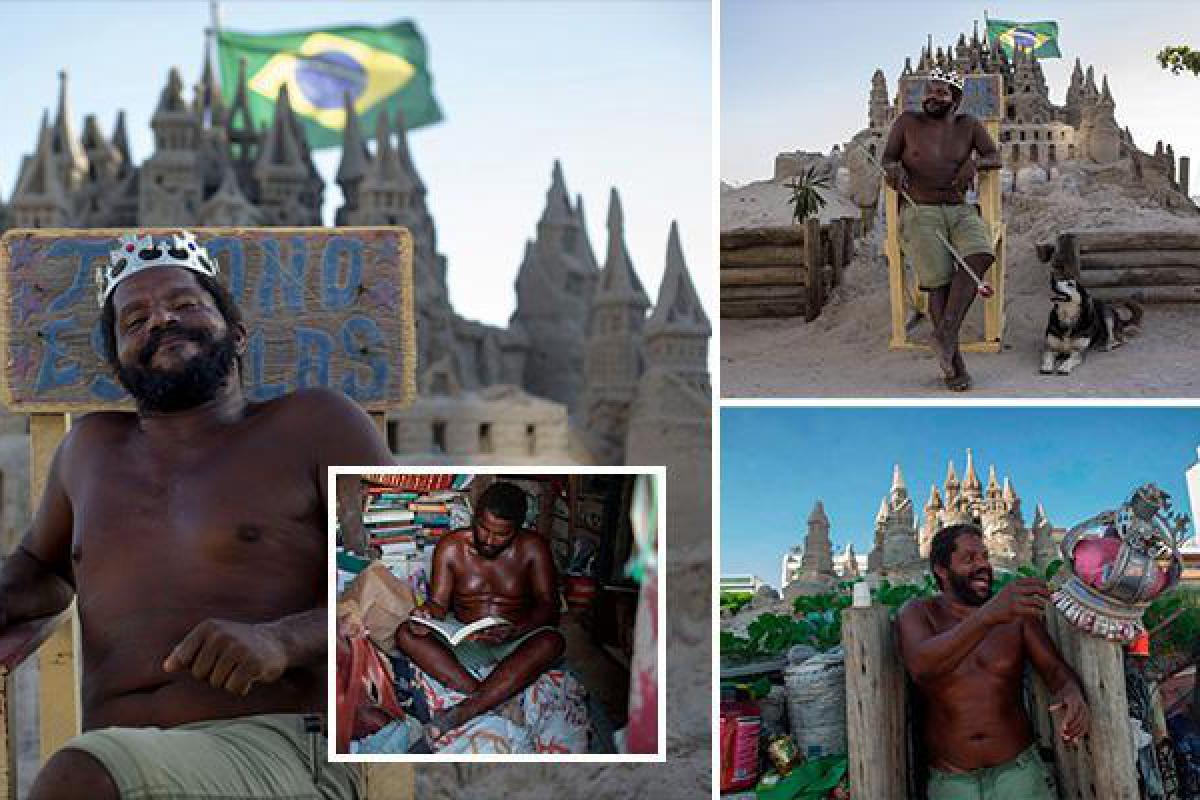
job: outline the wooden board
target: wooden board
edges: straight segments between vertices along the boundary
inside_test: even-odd
[[[807,277],[807,271],[799,268],[791,267],[754,267],[756,268],[722,269],[720,273],[720,287],[771,285],[786,285],[803,286]]]
[[[802,300],[807,297],[807,290],[805,286],[787,285],[765,286],[749,286],[721,287],[721,298],[722,302],[730,300],[765,300],[769,301]]]
[[[1097,288],[1088,290],[1094,298],[1107,301],[1123,299],[1129,299],[1145,304],[1200,303],[1200,285],[1186,286],[1125,287],[1117,288]]]
[[[1074,233],[1079,239],[1081,252],[1086,253],[1104,251],[1200,249],[1200,231],[1110,230],[1076,230],[1063,233]]]
[[[1200,266],[1194,268],[1178,267],[1143,268],[1093,270],[1083,272],[1083,283],[1090,290],[1094,288],[1125,288],[1132,289],[1140,287],[1192,287],[1200,285]]]
[[[732,250],[722,250],[720,256],[720,263],[722,270],[733,267],[776,266],[799,266],[805,263],[805,248],[797,246],[761,245]]]
[[[1147,268],[1174,267],[1189,267],[1200,268],[1200,249],[1192,250],[1135,250],[1115,252],[1104,251],[1087,253],[1081,257],[1081,270],[1086,271],[1100,269]]]
[[[801,246],[804,242],[804,227],[798,226],[778,226],[750,228],[722,232],[720,236],[720,248],[724,250],[764,245]]]
[[[406,405],[415,394],[415,337],[411,234],[399,226],[368,228],[196,228],[191,230],[221,266],[221,278],[242,310],[250,337],[243,378],[248,399],[264,401],[301,387],[324,386],[339,389],[372,411]],[[0,298],[7,300],[7,311],[0,320],[0,350],[4,355],[0,396],[11,411],[61,412],[132,408],[126,394],[113,378],[100,353],[99,317],[94,270],[105,264],[118,236],[129,229],[15,229],[0,237]],[[138,233],[171,234],[179,229],[138,229]]]
[[[722,300],[720,308],[722,318],[794,317],[806,315],[806,302],[802,300]]]
[[[1002,76],[994,74],[969,74],[964,77],[964,87],[963,98],[958,111],[975,117],[984,122],[1000,122],[1005,112]],[[926,76],[912,76],[899,80],[899,98],[902,111],[920,112],[927,81]]]

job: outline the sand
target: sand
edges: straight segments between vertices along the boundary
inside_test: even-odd
[[[888,350],[890,319],[886,265],[879,231],[858,241],[859,252],[846,269],[845,278],[817,319],[809,323],[800,318],[721,321],[721,395],[725,397],[1137,397],[1200,397],[1200,360],[1197,356],[1197,329],[1200,322],[1200,304],[1147,305],[1139,334],[1112,352],[1089,351],[1085,362],[1068,376],[1039,374],[1042,344],[1050,307],[1048,267],[1037,259],[1034,246],[1069,228],[1117,228],[1200,230],[1200,216],[1194,211],[1175,211],[1160,207],[1145,191],[1106,183],[1094,173],[1075,171],[1027,192],[1005,196],[1005,219],[1008,224],[1006,324],[1001,353],[965,354],[976,386],[966,395],[946,391],[931,352]],[[772,223],[761,209],[773,206],[771,181],[722,192],[722,229]],[[981,337],[982,303],[976,302],[963,328],[963,341]],[[913,340],[928,340],[929,324],[922,320],[909,333]]]

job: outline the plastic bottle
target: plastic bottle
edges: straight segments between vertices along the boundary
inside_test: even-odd
[[[720,729],[721,763],[720,788],[721,792],[743,791],[754,787],[758,783],[759,765],[759,741],[762,723],[761,712],[758,704],[750,699],[749,692],[744,689],[727,688],[722,690]]]

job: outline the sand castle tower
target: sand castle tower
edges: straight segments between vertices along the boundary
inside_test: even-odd
[[[818,499],[807,520],[807,530],[801,567],[805,573],[830,575],[834,574],[830,533],[830,523],[820,500]]]

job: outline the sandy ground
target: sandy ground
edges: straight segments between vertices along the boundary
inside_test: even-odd
[[[1047,266],[1037,260],[1033,244],[1052,240],[1061,229],[1103,227],[1200,230],[1200,216],[1150,207],[1130,190],[1099,185],[1085,175],[1069,175],[1028,193],[1006,196],[1005,215],[1009,232],[1005,336],[1000,354],[965,354],[975,384],[970,397],[1126,397],[1131,396],[1200,397],[1200,361],[1197,352],[1200,305],[1147,305],[1139,334],[1113,352],[1093,351],[1070,376],[1049,376],[1038,373],[1045,327],[1050,308]],[[962,397],[945,389],[937,365],[929,351],[891,351],[888,346],[890,320],[886,265],[879,233],[859,240],[859,251],[820,317],[808,324],[801,318],[721,321],[721,395],[725,397]],[[722,192],[722,229],[747,225],[736,212],[763,207],[744,198],[755,192],[769,197],[773,189],[754,184],[735,191],[744,197],[735,205],[727,202],[735,192]],[[983,303],[976,302],[963,328],[963,341],[981,337]],[[910,338],[923,342],[930,335],[928,321],[922,321],[910,330]]]

